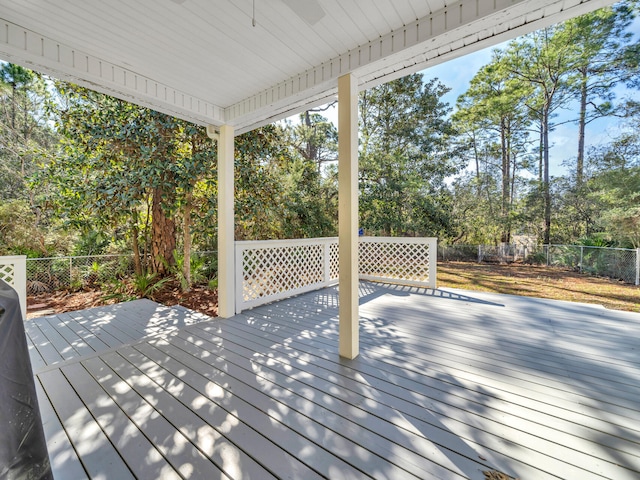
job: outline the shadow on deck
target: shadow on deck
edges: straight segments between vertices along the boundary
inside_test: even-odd
[[[104,317],[93,309],[71,315],[80,327],[75,328],[68,317],[32,320],[32,345],[40,402],[55,478],[461,478],[484,479],[483,471],[494,469],[518,478],[637,478],[640,474],[640,315],[572,303],[454,290],[431,290],[361,282],[361,355],[352,362],[338,358],[337,289],[329,288],[254,309],[226,320],[210,319],[181,308],[168,308],[150,302],[123,304]],[[127,330],[119,345],[106,342],[106,336]]]

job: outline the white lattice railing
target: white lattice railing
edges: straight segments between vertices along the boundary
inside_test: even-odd
[[[26,256],[0,256],[0,278],[14,288],[18,294],[23,318],[26,319],[27,305],[26,272]]]
[[[384,237],[361,237],[359,247],[359,278],[363,280],[392,282],[431,288],[436,288],[437,246],[437,238],[406,238]]]
[[[338,237],[312,239],[236,242],[236,312],[259,305],[334,284],[338,282]],[[436,283],[437,238],[360,237],[359,262],[360,278],[366,280],[392,282],[434,288]]]
[[[244,241],[236,242],[236,276],[236,312],[265,303],[327,286],[337,281],[338,273],[337,238],[330,238],[262,241]]]

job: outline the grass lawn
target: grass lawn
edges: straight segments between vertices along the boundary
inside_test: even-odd
[[[613,309],[640,312],[640,287],[605,278],[594,277],[567,270],[552,267],[515,264],[503,265],[454,262],[443,262],[438,264],[437,281],[438,287],[447,287],[561,300],[597,304]]]

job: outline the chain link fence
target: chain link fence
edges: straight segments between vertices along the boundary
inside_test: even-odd
[[[437,249],[438,253],[438,261],[446,261],[473,262],[478,262],[478,245],[448,245],[440,244]]]
[[[80,256],[37,258],[28,258],[26,262],[27,278],[27,290],[29,294],[34,294],[65,289],[70,289],[74,290],[102,285],[106,283],[120,280],[134,275],[134,263],[132,255],[99,255],[95,256]],[[215,251],[193,252],[191,260],[193,282],[206,281],[217,278],[217,255]]]
[[[618,279],[631,284],[640,285],[640,249],[629,249],[572,245],[548,245],[529,247],[510,245],[493,246],[481,245],[438,245],[438,261],[487,262],[539,264],[567,268],[586,273]],[[96,286],[109,282],[121,280],[134,274],[134,264],[132,255],[102,255],[96,256],[51,257],[47,258],[30,258],[26,260],[27,280],[27,291],[31,294],[66,289],[78,289]],[[209,282],[217,278],[217,252],[213,251],[194,252],[191,259],[192,281],[196,283]]]
[[[499,245],[439,245],[438,250],[438,260],[441,261],[483,262],[509,263],[523,261],[530,255],[531,249],[523,245],[505,244]]]
[[[590,274],[618,279],[631,284],[640,285],[640,249],[630,249],[573,245],[553,245],[531,246],[503,244],[498,246],[488,245],[439,245],[438,250],[438,261],[450,261],[500,263],[508,263],[519,262],[527,264],[538,264],[566,268]]]
[[[546,264],[552,266],[559,266],[571,268],[586,273],[613,278],[637,285],[640,283],[640,249],[630,249],[603,247],[567,245],[548,245],[544,247],[546,251]]]

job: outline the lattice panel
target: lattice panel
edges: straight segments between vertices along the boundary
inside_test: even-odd
[[[283,292],[294,291],[323,281],[324,255],[324,245],[312,244],[245,250],[242,255],[243,277],[243,300],[248,301],[263,297],[273,296]]]
[[[329,245],[330,252],[329,250],[330,260],[330,267],[329,276],[330,280],[337,280],[339,277],[339,247],[337,242]]]
[[[359,246],[359,274],[365,276],[421,282],[429,282],[429,268],[430,258],[429,245],[417,243],[392,243],[384,241],[378,242],[361,242]]]
[[[8,284],[13,287],[15,287],[15,266],[12,262],[7,264],[0,264],[0,279],[4,280]]]

